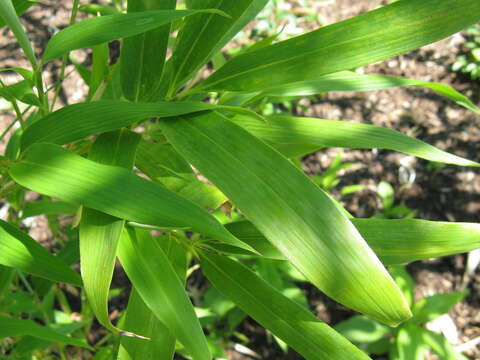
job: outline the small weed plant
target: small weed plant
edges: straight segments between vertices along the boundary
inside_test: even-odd
[[[325,147],[375,148],[388,149],[442,163],[476,167],[480,165],[390,129],[352,122],[300,117],[276,112],[264,117],[256,108],[272,99],[309,97],[331,91],[362,91],[405,86],[424,86],[479,114],[480,110],[467,98],[447,85],[403,78],[363,74],[349,71],[435,42],[480,21],[479,0],[400,0],[353,18],[281,41],[272,35],[226,59],[221,53],[226,44],[261,12],[269,0],[189,0],[177,5],[175,0],[130,0],[107,5],[82,4],[81,10],[94,14],[83,21],[76,21],[80,1],[74,0],[70,25],[55,34],[37,56],[18,16],[32,4],[23,0],[0,0],[0,25],[10,27],[31,67],[0,69],[18,73],[22,80],[12,84],[1,84],[0,95],[12,105],[16,118],[9,127],[17,130],[2,134],[8,145],[0,160],[0,193],[8,210],[0,225],[0,326],[2,358],[73,358],[118,359],[172,359],[175,353],[197,360],[209,360],[217,356],[218,340],[207,320],[218,293],[271,332],[284,348],[290,347],[307,359],[369,359],[368,354],[313,314],[294,291],[286,291],[267,276],[269,267],[286,267],[336,301],[364,315],[367,320],[398,327],[397,338],[408,336],[413,325],[411,304],[385,267],[422,259],[466,252],[479,247],[480,224],[433,222],[416,219],[356,219],[297,167],[299,157]],[[90,48],[93,55],[92,67],[73,64],[90,88],[86,101],[57,109],[56,104],[71,51]],[[127,307],[118,320],[109,310],[109,300],[122,291],[110,288],[117,258],[132,285]],[[48,251],[25,232],[29,217],[47,215],[56,245]],[[187,279],[199,268],[214,290],[206,294],[185,291]],[[47,84],[43,66],[52,60],[61,63],[60,81]],[[120,39],[120,57],[111,65],[108,43]],[[88,337],[93,315],[104,330],[100,339]],[[80,315],[72,313],[72,294],[81,299]],[[335,179],[336,170],[320,179],[327,189]],[[228,329],[233,332],[240,316],[231,318]],[[396,358],[410,360],[410,355],[399,350]],[[42,195],[32,202],[28,191]]]

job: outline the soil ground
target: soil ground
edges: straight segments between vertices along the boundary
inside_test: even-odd
[[[479,222],[480,198],[480,169],[447,166],[434,171],[428,170],[427,161],[388,151],[344,150],[343,160],[360,164],[342,172],[340,184],[332,191],[356,217],[368,217],[382,210],[381,205],[372,189],[382,180],[390,182],[394,186],[397,204],[403,204],[417,211],[417,218],[433,220]],[[301,100],[296,107],[296,114],[327,119],[356,121],[389,127],[425,141],[440,148],[475,161],[480,161],[480,117],[429,91],[418,88],[400,88],[373,92],[330,93],[315,100]],[[450,68],[462,46],[464,39],[460,33],[449,38],[404,55],[364,68],[365,73],[386,74],[449,84],[469,97],[478,105],[480,98],[480,83],[451,72]],[[415,279],[417,298],[435,293],[459,290],[466,261],[466,254],[412,263],[407,268]],[[42,49],[50,35],[68,23],[70,1],[42,0],[24,15],[23,19],[37,49]],[[456,341],[461,344],[480,336],[480,276],[478,272],[469,278],[470,295],[449,313],[458,335]],[[342,20],[374,8],[386,2],[378,0],[360,1],[351,0],[289,1],[292,14],[306,4],[326,25]],[[252,340],[248,346],[264,359],[301,359],[295,353],[283,355],[268,334],[251,320],[242,323],[241,328]],[[337,304],[310,286],[303,286],[313,308],[321,319],[333,325],[351,315],[351,311]],[[4,29],[0,34],[0,67],[28,67],[10,32]],[[306,156],[303,160],[305,171],[310,174],[320,174],[329,166],[338,149],[328,149]],[[85,95],[86,87],[76,74],[70,74],[61,93],[60,104],[79,102]],[[338,189],[348,184],[365,184],[367,188],[352,196],[341,198]],[[52,62],[45,68],[50,82],[58,76],[59,62]],[[48,239],[48,232],[41,225],[32,233],[38,241]],[[1,111],[0,131],[13,119],[8,111]],[[304,21],[298,17],[296,26],[306,29],[314,29],[318,24]],[[474,347],[465,353],[472,359],[480,359],[480,349]],[[230,359],[247,359],[252,358],[232,350]],[[414,175],[414,181],[405,181],[405,170]],[[6,81],[15,81],[14,75],[7,74]],[[79,53],[87,63],[89,57]],[[123,278],[117,278],[116,283],[122,283]],[[67,74],[74,69],[69,65]]]

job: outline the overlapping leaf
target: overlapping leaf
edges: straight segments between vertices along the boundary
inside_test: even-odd
[[[213,14],[204,14],[186,19],[185,23],[179,32],[171,61],[171,66],[169,70],[174,74],[171,84],[171,93],[175,90],[196,71],[203,65],[231,39],[238,32],[264,7],[268,0],[239,0],[235,1],[217,0],[193,0],[188,5],[189,9],[206,9],[211,8],[220,9],[230,16],[228,17],[220,17]]]
[[[89,345],[82,341],[71,337],[66,336],[53,330],[49,327],[43,326],[31,320],[17,319],[0,315],[0,338],[3,338],[17,336],[31,336],[52,342],[56,342],[91,349]]]
[[[227,231],[214,217],[198,206],[168,190],[164,187],[137,176],[125,169],[118,167],[99,164],[83,158],[56,145],[40,143],[32,145],[23,160],[15,164],[10,170],[10,174],[17,183],[40,193],[59,198],[65,201],[83,205],[119,218],[130,220],[140,223],[173,228],[191,228],[203,234],[211,236],[219,241],[250,249],[253,249],[237,239]]]
[[[117,39],[134,36],[148,31],[186,16],[197,14],[201,12],[213,12],[219,14],[214,10],[204,10],[200,11],[184,10],[157,10],[153,11],[147,11],[125,14],[120,14],[97,17],[87,19],[70,26],[62,30],[53,36],[48,43],[42,58],[44,62],[52,60],[65,54],[72,50],[89,47]]]
[[[38,243],[25,233],[4,221],[0,220],[0,243],[2,251],[0,253],[0,264],[20,270],[27,273],[54,281],[72,284],[78,286],[82,284],[80,276],[71,269],[68,265],[58,258],[51,254]]]
[[[121,65],[120,69],[123,93],[128,100],[137,101],[147,101],[155,98],[161,84],[165,58],[170,32],[171,25],[168,24],[163,26],[139,35],[124,39],[121,55]],[[128,13],[150,10],[175,9],[176,0],[128,0]],[[212,16],[219,16],[212,14],[208,14]]]
[[[351,223],[322,190],[317,187],[298,169],[282,156],[241,128],[214,111],[196,115],[164,120],[161,125],[165,135],[173,146],[223,192],[306,277],[311,282],[334,299],[389,324],[397,324],[410,316],[410,312],[400,291],[374,254]]]
[[[301,81],[316,79],[322,75],[354,68],[389,58],[441,39],[465,28],[480,19],[480,3],[476,0],[428,0],[420,2],[416,0],[402,0],[345,21],[330,25],[300,36],[235,57],[211,76],[200,86],[198,90],[258,91],[269,87]]]
[[[200,324],[196,316],[192,305],[185,291],[184,286],[161,247],[152,238],[148,232],[130,229],[122,234],[119,246],[118,256],[130,280],[144,302],[155,315],[185,347],[194,360],[210,360],[211,356]]]
[[[257,137],[280,148],[284,154],[291,156],[297,155],[298,145],[310,146],[315,145],[319,148],[325,147],[376,148],[394,150],[429,160],[439,162],[465,166],[480,166],[480,164],[443,151],[420,140],[408,136],[394,130],[372,125],[353,122],[329,120],[283,115],[267,116],[267,122],[262,122],[241,116],[235,117],[231,120],[243,127]]]
[[[80,260],[82,277],[89,304],[98,320],[102,325],[116,332],[108,317],[108,295],[115,264],[117,245],[124,226],[125,220],[117,218],[90,208],[84,208],[79,228],[80,244]],[[140,135],[124,129],[103,134],[95,140],[88,158],[101,164],[120,166],[128,170],[132,169],[135,158],[136,147],[140,139]]]
[[[402,264],[424,259],[468,252],[475,249],[480,248],[480,224],[466,223],[437,222],[415,219],[388,220],[382,219],[350,219],[370,246],[385,265],[393,265]],[[242,221],[225,225],[227,229],[239,239],[255,248],[263,256],[274,259],[286,259],[283,255],[271,244],[264,237],[250,222]],[[231,248],[224,250],[235,250]]]
[[[267,283],[246,267],[226,257],[201,252],[202,270],[209,280],[219,291],[232,300],[244,311],[262,325],[297,351],[308,360],[333,359],[370,359],[367,355],[355,347],[326,324],[314,317],[309,311],[286,297]]]
[[[404,86],[426,87],[466,108],[480,114],[480,109],[465,96],[455,90],[450,86],[445,84],[405,78],[386,76],[361,74],[349,71],[343,71],[337,73],[329,74],[313,80],[292,83],[282,86],[270,88],[262,91],[251,99],[252,100],[267,96],[271,97],[306,96],[333,91],[368,91],[385,89]]]
[[[175,337],[171,335],[170,331],[158,320],[150,309],[145,304],[135,289],[132,289],[129,300],[125,316],[125,320],[123,327],[136,334],[141,334],[149,339],[144,339],[136,337],[122,336],[118,354],[117,360],[135,360],[139,359],[152,360],[172,360],[175,350]]]
[[[183,102],[179,103],[169,102],[162,102],[145,104],[106,100],[93,102],[76,104],[65,107],[46,116],[29,126],[22,137],[22,145],[24,149],[36,142],[48,142],[62,144],[81,139],[88,136],[108,131],[112,131],[152,117],[165,117],[211,109],[216,106],[211,104],[198,102]]]

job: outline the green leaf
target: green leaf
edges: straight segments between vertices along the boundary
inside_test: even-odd
[[[11,30],[14,34],[20,46],[26,55],[28,59],[32,65],[33,69],[36,70],[36,60],[34,52],[30,42],[20,21],[17,15],[16,10],[11,0],[2,0],[0,3],[0,21],[9,26]]]
[[[244,244],[232,235],[211,215],[198,206],[168,190],[161,185],[153,183],[133,174],[127,170],[119,167],[99,164],[83,158],[56,145],[39,143],[31,146],[23,160],[15,164],[10,170],[10,175],[21,185],[43,194],[59,198],[65,201],[83,205],[116,217],[140,223],[154,225],[162,227],[181,228],[187,227],[214,238],[219,241],[253,250],[250,246]]]
[[[31,336],[53,342],[71,345],[84,348],[92,349],[88,344],[77,339],[66,336],[53,330],[46,326],[42,326],[31,320],[27,320],[11,318],[1,315],[0,316],[0,338],[19,336]]]
[[[211,76],[199,86],[198,90],[254,91],[285,84],[314,79],[327,74],[355,68],[389,58],[439,40],[459,31],[480,20],[480,3],[476,0],[428,0],[420,2],[416,0],[402,0],[341,22],[321,28],[306,34],[235,57]]]
[[[480,248],[480,224],[439,222],[414,219],[389,220],[381,219],[354,219],[354,224],[367,241],[369,245],[377,254],[384,264],[401,264],[423,259],[444,256],[466,252]]]
[[[144,302],[155,315],[184,346],[194,360],[210,360],[211,358],[203,332],[192,305],[185,291],[184,286],[162,249],[147,231],[136,231],[130,228],[122,234],[118,251],[119,258],[130,280]]]
[[[406,86],[426,87],[466,108],[480,114],[480,109],[465,96],[455,90],[450,86],[445,84],[398,77],[359,74],[351,71],[344,71],[323,76],[317,79],[292,83],[281,86],[269,88],[260,92],[261,93],[247,101],[252,102],[258,99],[266,96],[273,97],[303,96],[304,97],[332,91],[368,91],[385,89]]]
[[[426,349],[426,347],[422,340],[422,329],[414,325],[409,323],[399,328],[397,334],[395,343],[397,350],[399,360],[424,360],[424,352]]]
[[[201,261],[202,271],[217,289],[233,301],[244,311],[259,323],[288,344],[308,360],[325,359],[370,359],[367,355],[355,347],[326,324],[320,321],[304,308],[286,297],[243,265],[226,257],[201,252]]]
[[[431,321],[448,312],[454,305],[463,300],[465,296],[467,296],[469,292],[466,290],[457,292],[436,294],[422,299],[415,303],[413,310],[414,317],[413,315],[412,321],[419,324],[424,323]]]
[[[204,9],[213,8],[221,10],[230,16],[228,18],[216,16],[215,14],[203,14],[191,17],[186,20],[178,35],[171,60],[171,67],[169,70],[175,75],[171,82],[170,95],[196,72],[203,65],[207,63],[214,54],[221,50],[224,45],[238,32],[254,18],[260,10],[264,8],[268,0],[238,0],[234,1],[222,0],[194,0],[189,5],[189,9]]]
[[[155,181],[157,179],[161,177],[174,176],[177,174],[189,174],[194,176],[192,169],[189,165],[173,148],[170,144],[160,143],[150,143],[144,140],[141,140],[137,149],[136,166],[140,170],[151,179]]]
[[[361,315],[355,315],[337,324],[334,328],[342,335],[355,344],[370,344],[378,341],[392,333],[392,329],[385,325]]]
[[[16,12],[17,16],[20,16],[28,10],[32,5],[36,4],[36,1],[20,0],[13,0],[12,3]],[[7,23],[0,18],[0,28],[5,26],[6,24]]]
[[[118,331],[111,323],[108,314],[108,295],[114,269],[118,242],[124,226],[125,220],[117,218],[94,209],[84,208],[79,228],[80,246],[80,261],[82,277],[87,298],[92,309],[100,324],[113,331]],[[89,159],[101,164],[120,166],[128,170],[132,169],[134,163],[136,147],[140,139],[140,135],[128,130],[120,130],[103,134],[96,139],[89,154]]]
[[[280,145],[315,145],[319,148],[324,147],[338,147],[368,149],[376,148],[393,150],[433,161],[465,166],[480,166],[480,164],[443,151],[420,140],[408,136],[394,130],[377,126],[353,122],[329,120],[283,115],[274,115],[266,118],[267,122],[260,122],[248,117],[236,116],[230,120],[243,127],[257,137],[271,144],[276,148]],[[300,155],[293,150],[288,152],[287,156]]]
[[[134,287],[131,292],[125,316],[125,321],[122,327],[135,334],[141,334],[149,339],[144,339],[136,337],[122,336],[118,353],[117,360],[135,360],[139,359],[146,360],[172,360],[175,352],[175,338],[165,326],[156,318],[152,312],[143,301]]]
[[[398,265],[424,259],[450,255],[467,252],[480,248],[480,224],[439,222],[414,219],[350,219],[370,246],[385,265]],[[274,259],[286,259],[262,234],[251,222],[241,221],[225,225],[227,229],[239,239],[256,249],[262,256]],[[227,252],[235,249],[227,248]]]
[[[60,144],[64,144],[96,134],[115,130],[152,117],[166,117],[211,109],[216,107],[215,105],[201,102],[182,102],[132,103],[117,101],[106,100],[69,105],[48,115],[35,122],[27,128],[22,137],[22,144],[23,150],[35,142],[48,142]]]
[[[444,336],[422,328],[422,339],[425,344],[429,347],[438,355],[440,359],[445,360],[468,360],[466,357],[456,351],[453,347]]]
[[[171,27],[171,23],[139,35],[133,37],[129,37],[124,40],[121,52],[121,79],[123,92],[126,98],[133,101],[148,101],[156,98],[161,84],[165,58]],[[176,5],[176,0],[128,0],[128,13],[150,10],[174,9]],[[213,14],[208,14],[211,16],[217,16]]]
[[[154,29],[183,17],[204,12],[216,12],[212,10],[193,11],[189,10],[157,10],[155,11],[147,11],[125,14],[110,15],[91,18],[81,21],[62,30],[53,36],[48,43],[42,58],[44,62],[50,61],[67,53],[75,49],[86,48],[106,42],[122,38],[134,36]]]
[[[14,99],[16,99],[26,104],[37,106],[41,105],[38,98],[33,90],[33,86],[30,80],[23,80],[14,84],[0,87],[0,96],[5,98],[6,100],[11,101]]]
[[[397,324],[410,316],[410,312],[400,291],[374,254],[347,218],[321,189],[314,184],[297,168],[285,158],[241,128],[216,112],[206,112],[195,115],[165,120],[160,123],[166,137],[178,152],[219,188],[262,232],[269,241],[273,243],[306,278],[332,298],[358,311],[390,324]]]
[[[410,307],[413,305],[415,296],[414,282],[412,278],[408,272],[405,266],[397,265],[399,266],[389,266],[388,269],[393,278],[402,291],[407,300]]]
[[[54,281],[72,284],[80,287],[82,283],[79,275],[60,259],[51,254],[38,243],[25,233],[4,221],[0,220],[0,242],[2,249],[0,253],[0,264],[18,269],[27,273]]]
[[[53,201],[45,199],[38,201],[27,203],[23,209],[22,218],[26,218],[34,216],[42,215],[74,214],[78,210],[78,206],[69,203],[58,201]]]

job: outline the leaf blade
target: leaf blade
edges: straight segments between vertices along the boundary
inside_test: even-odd
[[[77,286],[82,286],[82,281],[78,274],[75,272],[66,264],[61,260],[50,253],[33,239],[23,232],[7,222],[0,220],[0,242],[2,249],[0,256],[0,264],[18,269],[27,273],[54,281],[68,283]]]
[[[441,150],[420,140],[408,136],[394,130],[378,126],[353,122],[330,120],[282,115],[267,116],[267,122],[263,123],[241,116],[234,117],[232,121],[243,127],[256,136],[276,147],[300,144],[309,145],[314,145],[318,147],[338,147],[367,149],[376,148],[393,150],[433,161],[464,166],[480,166],[480,164]],[[292,147],[293,151],[287,151],[287,155],[296,155],[296,149]]]
[[[294,265],[315,285],[331,297],[359,311],[365,311],[368,315],[391,324],[405,320],[410,314],[402,294],[374,254],[345,216],[328,197],[289,161],[242,129],[217,113],[209,112],[194,116],[164,120],[160,124],[165,136],[174,147],[236,204],[239,208]],[[375,299],[371,298],[368,289],[373,286],[377,295]],[[363,269],[355,272],[354,282],[349,271],[354,269]],[[379,288],[389,291],[381,294],[377,293]],[[313,254],[322,254],[320,259]]]
[[[307,359],[347,358],[352,359],[370,359],[367,355],[355,347],[326,324],[316,318],[306,309],[287,298],[256,275],[246,267],[226,257],[201,252],[201,269],[216,288],[234,301],[240,308],[251,316],[262,325],[295,349]]]
[[[23,160],[15,164],[10,170],[10,174],[16,182],[35,191],[98,210],[113,216],[144,224],[156,225],[161,227],[182,228],[186,227],[211,236],[219,241],[251,249],[251,247],[242,243],[232,235],[211,215],[198,206],[159,185],[139,177],[123,168],[99,164],[76,155],[56,145],[39,143],[31,146]]]
[[[184,346],[195,360],[210,360],[211,356],[201,327],[192,305],[185,291],[182,283],[162,249],[151,237],[149,233],[144,231],[140,232],[129,229],[122,234],[119,249],[118,256],[126,272],[142,299],[155,315]],[[161,278],[157,274],[162,274]]]
[[[271,86],[312,79],[331,73],[354,68],[389,58],[438,40],[461,30],[479,20],[480,4],[474,0],[440,0],[419,2],[414,0],[403,0],[338,23],[324,27],[306,34],[238,56],[227,63],[199,86],[197,90],[221,90],[244,91],[261,90]]]

